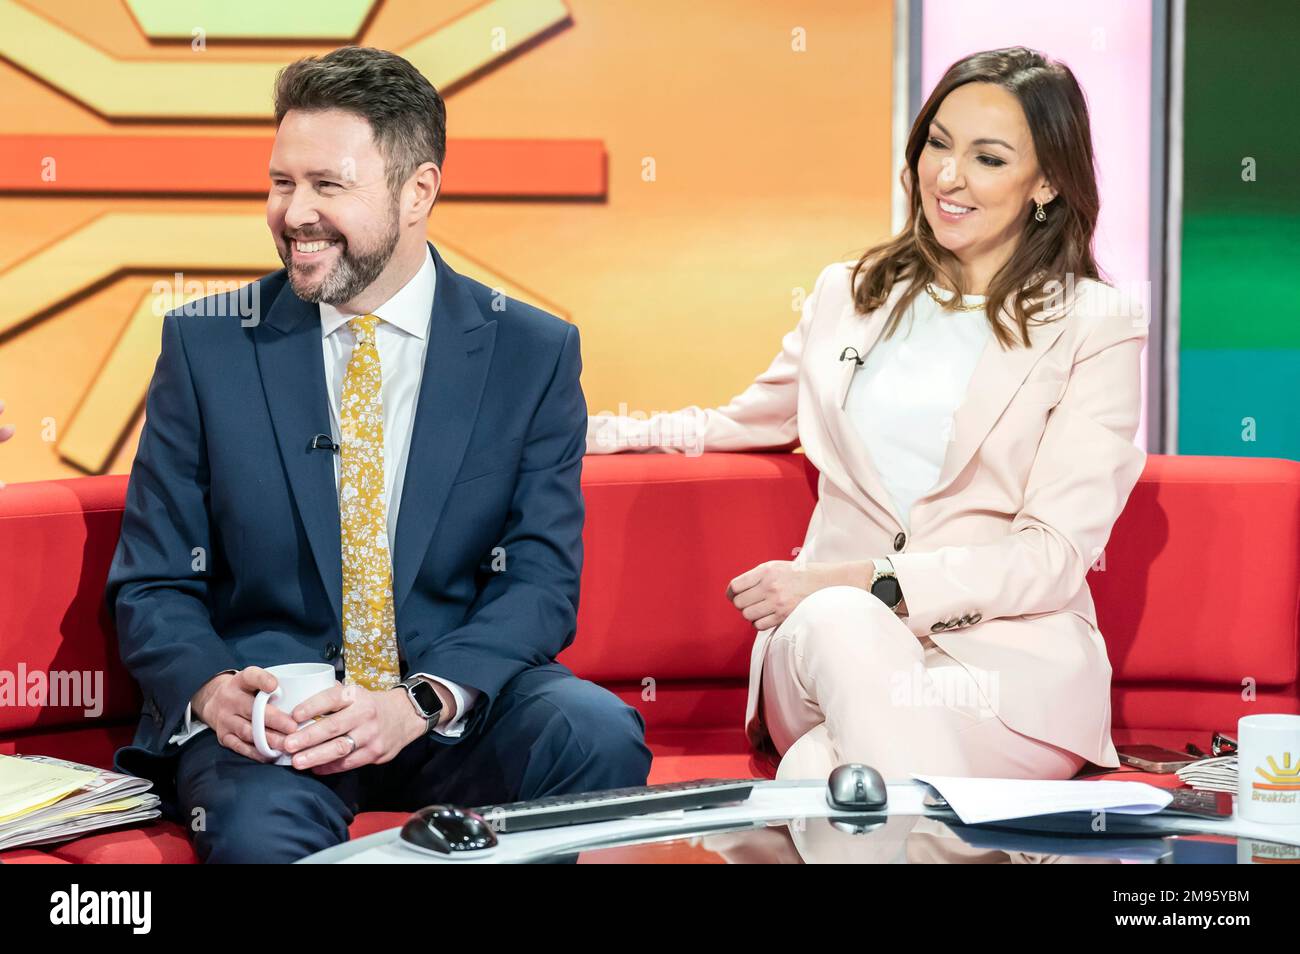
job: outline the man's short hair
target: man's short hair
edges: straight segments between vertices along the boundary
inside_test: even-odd
[[[350,46],[337,49],[322,56],[301,58],[279,71],[275,86],[275,116],[277,128],[288,111],[342,109],[363,117],[369,122],[374,142],[385,161],[389,189],[394,197],[420,164],[433,161],[441,170],[446,150],[446,116],[444,102],[435,88],[409,61],[394,53],[374,48]]]

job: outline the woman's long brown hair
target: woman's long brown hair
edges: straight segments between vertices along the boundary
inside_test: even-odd
[[[1015,95],[1025,114],[1041,170],[1058,194],[1044,207],[1046,222],[1036,222],[1032,205],[1025,212],[1025,229],[1016,250],[988,283],[986,317],[1003,348],[1014,346],[1012,334],[998,316],[1005,303],[1019,328],[1021,342],[1028,348],[1029,311],[1039,311],[1044,300],[1058,300],[1061,288],[1085,278],[1101,278],[1092,251],[1099,201],[1088,111],[1083,93],[1070,69],[1022,46],[976,53],[951,65],[922,108],[909,134],[905,155],[910,178],[908,225],[892,239],[865,251],[852,273],[856,309],[864,315],[884,304],[897,281],[911,282],[889,315],[883,336],[888,338],[925,284],[939,278],[960,295],[968,293],[953,255],[938,242],[922,210],[917,168],[935,114],[946,96],[955,88],[973,82],[995,83]]]

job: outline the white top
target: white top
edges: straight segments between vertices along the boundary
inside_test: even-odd
[[[436,282],[436,267],[427,246],[425,262],[413,278],[373,312],[381,318],[374,333],[381,366],[381,398],[384,421],[385,502],[390,553],[394,543],[401,496],[425,358]],[[344,378],[356,339],[347,321],[357,315],[341,312],[330,304],[319,304],[324,366],[331,413],[331,437],[336,444],[340,442],[339,409]],[[463,734],[465,717],[477,698],[480,691],[427,673],[411,673],[425,676],[447,687],[456,702],[456,718],[448,725],[433,731],[455,738]],[[185,724],[170,740],[181,744],[208,726],[192,716],[192,707],[187,705]],[[340,476],[340,455],[334,454],[336,493]]]
[[[913,503],[936,484],[953,430],[953,415],[964,399],[975,367],[992,334],[984,310],[946,312],[923,289],[903,316],[892,338],[879,338],[855,372],[844,407],[892,499],[902,526],[910,532],[910,513]],[[964,303],[984,305],[986,297],[966,295]],[[936,293],[946,301],[952,293],[936,288]]]

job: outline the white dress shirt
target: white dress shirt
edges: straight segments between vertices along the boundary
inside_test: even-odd
[[[425,358],[436,282],[436,267],[426,246],[426,259],[418,273],[386,302],[372,311],[381,319],[374,332],[381,365],[381,395],[384,423],[385,498],[390,554],[395,538],[399,507]],[[340,442],[339,409],[345,374],[356,339],[347,321],[357,315],[341,312],[331,304],[319,304],[324,366],[330,405],[332,440]],[[433,730],[447,737],[463,735],[465,718],[478,696],[478,690],[426,673],[414,673],[444,685],[455,699],[456,717],[446,726]],[[191,705],[187,705],[184,727],[169,740],[180,745],[209,726],[193,716]],[[334,454],[336,493],[341,466],[340,454]]]
[[[953,415],[964,400],[973,371],[992,333],[984,310],[945,312],[924,290],[914,300],[891,338],[878,340],[855,371],[844,407],[867,449],[904,528],[910,532],[911,506],[936,483],[953,433]],[[966,295],[963,303],[984,305],[986,297]],[[936,289],[937,294],[946,300],[952,293]]]

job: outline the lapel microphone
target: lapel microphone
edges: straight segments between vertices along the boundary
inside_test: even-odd
[[[866,363],[859,355],[856,349],[852,347],[846,347],[842,352],[838,360],[842,362],[849,358],[851,353],[852,360],[854,360],[859,367]]]
[[[312,439],[309,445],[309,450],[325,450],[337,453],[340,449],[339,445],[333,441],[329,435],[321,434],[317,434]]]

